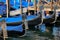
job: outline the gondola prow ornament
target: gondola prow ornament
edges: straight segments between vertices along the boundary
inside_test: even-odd
[[[22,22],[24,23],[21,23],[25,26],[23,26],[25,29],[25,34],[19,37],[27,36],[26,35],[28,27],[28,24],[26,19],[26,15],[27,14],[23,13],[22,2],[22,0],[20,0],[20,5],[21,11],[20,9],[22,16]]]

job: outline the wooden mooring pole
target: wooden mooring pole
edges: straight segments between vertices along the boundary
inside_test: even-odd
[[[2,29],[3,35],[3,39],[6,40],[6,38],[8,38],[6,27],[6,24],[4,20],[0,23],[0,25]]]

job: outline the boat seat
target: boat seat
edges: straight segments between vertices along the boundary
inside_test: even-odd
[[[26,14],[27,16],[29,12],[31,14],[29,15],[34,15],[34,10],[29,10],[29,11],[28,13],[28,9]]]

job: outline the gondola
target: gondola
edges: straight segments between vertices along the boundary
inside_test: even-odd
[[[53,7],[53,10],[47,10],[47,9],[51,9],[51,8],[44,9],[44,3],[42,3],[43,4],[42,7],[39,7],[42,8],[43,11],[42,15],[43,15],[42,24],[45,24],[45,25],[51,25],[51,24],[54,24],[56,21],[57,17],[56,17],[56,8],[57,8],[56,5],[52,6]],[[47,17],[46,14],[50,14]],[[36,25],[36,26],[40,26],[40,25]],[[51,5],[53,5],[53,3]],[[40,11],[42,11],[40,10]],[[43,7],[43,8],[42,7]],[[38,27],[39,28],[39,27]]]
[[[53,18],[54,20],[51,19],[52,20],[51,23],[49,23],[49,24],[52,24],[53,21],[55,20],[55,22],[53,23],[53,25],[56,24],[56,26],[60,26],[60,23],[59,20],[60,18],[59,18],[59,15],[60,13],[59,12],[60,12],[59,8],[60,9],[58,5],[59,5],[59,3],[57,3],[57,1],[55,1],[56,2],[56,5],[55,5],[56,7],[54,8],[55,11],[54,12],[56,13],[54,14],[55,15],[54,18]],[[56,5],[57,5],[57,6]],[[48,25],[48,24],[47,25]]]
[[[50,10],[45,10],[45,15],[44,22],[42,23],[47,23],[48,25],[48,23],[52,24],[55,20],[55,16],[57,18],[56,16],[56,12],[57,6],[53,4],[55,2],[51,1],[52,5],[51,3],[52,8],[51,6]],[[45,16],[48,15],[50,16]],[[49,9],[48,7],[47,9]],[[55,6],[52,6],[53,5]]]
[[[22,15],[16,16],[17,17],[9,16],[9,18],[5,18],[6,22],[9,25],[10,24],[18,23],[19,24],[20,22],[22,22]],[[27,21],[31,21],[33,19],[35,20],[35,16],[37,20],[40,16],[38,16],[36,17],[36,15],[30,15],[30,16],[27,16]],[[17,18],[17,20],[15,20],[15,22],[12,20]],[[11,8],[11,11],[13,8]],[[4,17],[4,15],[1,16]],[[31,17],[31,19],[29,19]],[[19,18],[20,20],[18,20]],[[9,20],[11,20],[10,22]],[[0,18],[3,19],[3,18]],[[15,10],[14,10],[15,11]],[[13,17],[13,18],[12,17]],[[30,24],[30,23],[29,24]]]
[[[3,18],[0,18],[0,20],[4,20],[7,21],[8,23],[7,23],[7,27],[6,30],[8,30],[8,33],[9,35],[8,36],[12,36],[10,35],[11,34],[10,32],[12,32],[12,34],[15,34],[16,35],[16,34],[19,34],[21,36],[21,35],[24,35],[25,32],[25,30],[23,30],[23,27],[19,25],[21,25],[19,21],[20,21],[19,19],[21,19],[22,17],[20,16],[21,18],[19,18],[17,17],[17,20],[15,20],[16,17],[14,18],[14,17],[12,18],[12,17],[10,17],[10,21],[9,21],[9,18],[6,18],[6,16],[3,16]],[[22,31],[18,31],[19,26]],[[16,25],[17,24],[16,21],[18,21],[19,22],[18,25]],[[11,22],[14,26],[11,25]],[[13,20],[15,20],[15,22],[13,22]],[[12,21],[11,19],[13,19]],[[12,27],[12,29],[10,29]],[[16,30],[14,30],[15,28]],[[22,29],[21,28],[22,27]],[[7,20],[8,20],[8,21]],[[19,20],[19,21],[18,20]],[[21,20],[22,21],[22,20]],[[9,23],[10,22],[10,23]]]
[[[18,34],[20,37],[22,33],[24,36],[25,32],[25,28],[24,30],[23,25],[22,26],[23,31],[22,32],[20,31],[16,31],[17,29],[17,27],[18,29],[23,22],[22,19],[22,17],[25,17],[24,15],[26,14],[23,14],[23,16],[21,15],[14,17],[15,16],[9,17],[7,15],[7,19],[6,17],[1,18],[1,20],[5,20],[5,21],[7,25],[7,29],[9,37],[10,36],[14,34]],[[41,22],[40,13],[39,16],[35,15],[31,15],[27,16],[26,19],[28,21],[28,25],[34,25],[34,26],[40,23]],[[35,24],[30,24],[33,22]],[[38,19],[40,21],[37,22]],[[37,23],[34,22],[36,21]],[[13,29],[8,29],[11,28]],[[32,19],[29,19],[30,18]],[[16,29],[16,30],[15,31],[15,29]]]

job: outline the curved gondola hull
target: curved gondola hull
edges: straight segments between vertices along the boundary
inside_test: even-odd
[[[54,11],[49,11],[49,14],[52,15],[53,13],[53,16],[46,16],[46,19],[45,17],[43,23],[47,24],[45,23],[49,24],[48,23],[52,24],[55,20],[55,16]]]
[[[21,26],[17,26],[11,27],[13,26],[7,26],[6,28],[8,37],[10,37],[21,36],[25,34],[25,28],[24,30],[23,25],[19,25]],[[2,31],[1,36],[3,36],[3,32]]]

